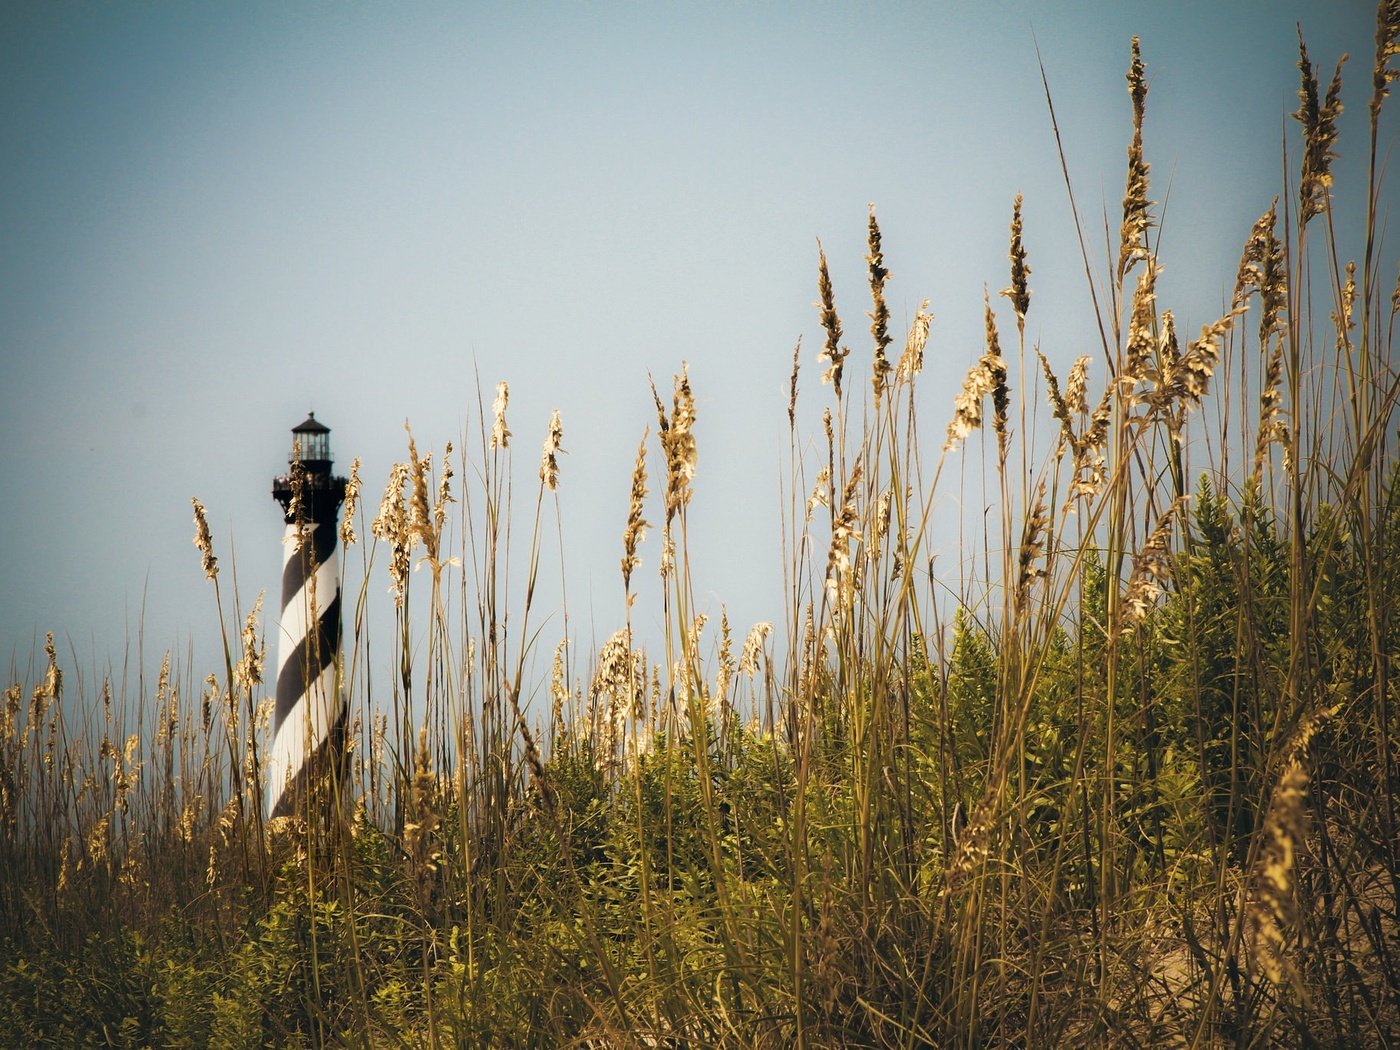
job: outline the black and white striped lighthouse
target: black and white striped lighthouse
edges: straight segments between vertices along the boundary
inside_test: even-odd
[[[274,478],[272,494],[283,506],[285,522],[280,628],[272,747],[265,766],[266,810],[269,818],[291,814],[314,779],[327,769],[340,752],[347,711],[336,682],[336,661],[341,635],[340,590],[336,551],[339,510],[346,491],[346,479],[333,476],[328,428],[311,414],[292,430],[293,444],[288,473]]]

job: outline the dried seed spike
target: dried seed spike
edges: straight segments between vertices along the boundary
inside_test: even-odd
[[[410,469],[409,464],[397,463],[392,466],[377,515],[371,524],[372,535],[390,544],[391,555],[389,567],[390,591],[394,596],[396,605],[402,607],[407,577],[410,565],[410,554],[415,534],[410,525],[408,510],[405,503],[404,488],[409,479]]]
[[[732,638],[731,629],[727,616],[727,608],[721,605],[720,640],[715,695],[719,712],[722,716],[727,715],[729,686],[736,670],[732,652]]]
[[[955,399],[953,417],[948,426],[946,439],[943,448],[945,452],[952,450],[974,430],[982,425],[982,401],[995,385],[995,379],[987,365],[987,358],[985,354],[967,373],[962,388]]]
[[[849,351],[841,347],[842,327],[834,305],[834,294],[824,251],[819,240],[819,292],[820,320],[826,332],[825,348],[819,356],[828,360],[828,367],[821,378],[823,383],[833,383],[838,401],[841,396],[841,381],[844,361]]]
[[[1375,37],[1376,51],[1373,69],[1373,95],[1369,105],[1373,129],[1378,120],[1381,107],[1389,92],[1389,84],[1400,78],[1400,70],[1391,69],[1390,60],[1400,56],[1400,0],[1381,0],[1377,8],[1377,25]]]
[[[922,370],[924,353],[933,316],[927,312],[929,300],[925,299],[920,306],[911,325],[896,373],[897,380],[902,381],[910,380]]]
[[[1170,581],[1172,562],[1169,544],[1173,520],[1188,500],[1189,496],[1181,496],[1174,500],[1167,508],[1138,554],[1121,602],[1116,635],[1122,637],[1144,622],[1155,600],[1163,593],[1164,585]]]
[[[793,361],[790,379],[790,393],[788,409],[790,428],[795,428],[795,413],[798,391],[799,361],[801,345],[801,336],[799,336],[793,354]]]
[[[990,306],[989,295],[984,287],[986,355],[983,360],[992,376],[993,382],[991,393],[993,398],[994,412],[993,424],[997,440],[999,459],[1004,461],[1007,453],[1008,431],[1009,391],[1006,378],[1007,369],[1001,349],[993,311]]]
[[[1282,394],[1281,389],[1283,342],[1281,333],[1276,339],[1266,367],[1265,377],[1260,392],[1260,419],[1256,441],[1254,472],[1256,476],[1261,475],[1269,444],[1277,441],[1284,450],[1284,472],[1291,471],[1290,453],[1291,445],[1288,423],[1282,416]]]
[[[667,467],[666,518],[668,525],[676,512],[688,504],[692,494],[691,483],[695,473],[698,455],[692,429],[696,418],[693,395],[688,380],[688,365],[682,361],[682,372],[674,378],[673,408],[669,421],[653,385],[653,395],[657,405],[660,423],[659,436]]]
[[[764,645],[774,626],[772,622],[764,621],[755,624],[751,629],[742,648],[738,669],[741,673],[756,674],[759,669],[759,661],[763,654]]]
[[[872,383],[877,402],[881,395],[891,368],[886,358],[885,350],[892,340],[888,333],[889,311],[884,296],[884,286],[889,277],[889,271],[885,268],[881,246],[881,236],[873,203],[869,205],[868,232],[868,253],[866,257],[872,300],[872,310],[868,315],[871,319],[871,332],[874,342],[874,352],[872,372]]]
[[[354,525],[354,517],[358,507],[361,482],[359,475],[361,459],[357,456],[352,461],[350,476],[346,484],[343,513],[340,528],[341,547],[347,548],[357,543],[357,536]]]
[[[1036,580],[1046,575],[1045,570],[1037,567],[1036,563],[1044,556],[1044,534],[1049,522],[1045,501],[1045,485],[1043,480],[1038,487],[1035,503],[1031,512],[1024,520],[1018,559],[1018,570],[1015,597],[1015,607],[1022,612],[1028,603],[1031,589]]]
[[[557,491],[559,468],[557,456],[562,452],[562,425],[559,412],[556,408],[552,413],[542,453],[540,475],[541,482],[551,491]]]
[[[1028,287],[1028,277],[1032,271],[1027,262],[1023,241],[1022,209],[1023,199],[1022,194],[1018,193],[1015,198],[1013,209],[1013,217],[1010,228],[1011,237],[1009,250],[1011,282],[1010,286],[998,293],[1010,300],[1017,317],[1018,329],[1024,333],[1024,323],[1027,312],[1031,293]]]
[[[1145,161],[1143,153],[1142,128],[1147,90],[1144,67],[1141,58],[1139,37],[1133,36],[1131,43],[1132,60],[1127,78],[1133,109],[1133,137],[1128,150],[1128,168],[1124,198],[1117,274],[1120,284],[1135,261],[1148,259],[1147,232],[1151,225],[1150,207],[1152,202],[1148,198],[1150,165]]]
[[[630,576],[640,564],[636,549],[644,539],[648,525],[643,516],[643,504],[648,491],[646,483],[647,477],[645,462],[646,441],[649,434],[647,430],[640,442],[632,476],[628,516],[623,538],[624,554],[621,563],[625,591],[630,592]]]
[[[492,405],[492,409],[494,420],[489,442],[489,448],[508,448],[511,432],[506,425],[506,412],[509,396],[508,385],[504,380],[496,385],[496,395]]]
[[[216,580],[218,573],[218,565],[217,558],[212,551],[212,541],[204,507],[197,498],[192,497],[192,503],[194,510],[194,519],[196,526],[196,533],[193,543],[201,553],[202,567],[207,579]]]
[[[1139,276],[1133,299],[1132,313],[1127,339],[1125,361],[1118,379],[1119,385],[1131,406],[1140,400],[1134,389],[1147,376],[1153,350],[1156,345],[1156,332],[1157,324],[1155,286],[1156,266],[1147,258],[1145,267]]]
[[[1036,352],[1041,364],[1047,385],[1047,397],[1052,409],[1053,416],[1061,425],[1061,434],[1057,445],[1056,458],[1060,458],[1067,447],[1073,447],[1076,442],[1068,404],[1066,398],[1062,396],[1058,380],[1054,373],[1048,360],[1042,352],[1037,348]]]
[[[1350,342],[1350,333],[1354,330],[1355,324],[1353,314],[1357,288],[1355,280],[1356,265],[1354,261],[1348,261],[1345,268],[1346,278],[1340,293],[1341,302],[1337,311],[1333,312],[1331,316],[1336,334],[1336,346],[1339,351],[1345,351]]]
[[[446,504],[455,501],[450,492],[450,480],[454,475],[451,465],[452,444],[450,440],[445,443],[442,471],[439,476],[437,495],[433,509],[433,524],[435,544],[439,540],[445,523],[446,511]]]
[[[825,583],[829,599],[838,610],[849,608],[855,592],[855,576],[850,555],[850,538],[857,533],[858,513],[855,501],[857,487],[861,477],[861,464],[857,461],[845,486],[841,501],[841,506],[833,521]]]
[[[1319,83],[1299,28],[1300,109],[1292,115],[1304,126],[1304,150],[1299,188],[1300,228],[1327,207],[1332,183],[1331,162],[1336,156],[1332,149],[1337,137],[1336,121],[1343,108],[1340,99],[1342,67],[1348,56],[1344,53],[1339,59],[1324,100],[1319,101]]]

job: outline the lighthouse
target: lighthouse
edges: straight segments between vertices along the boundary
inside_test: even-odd
[[[292,430],[292,449],[288,472],[273,479],[272,495],[283,507],[285,523],[277,672],[272,746],[265,765],[266,811],[269,818],[292,814],[314,781],[332,766],[340,750],[346,722],[346,706],[337,685],[337,661],[341,632],[341,600],[336,551],[339,509],[345,497],[346,479],[333,475],[328,428],[311,414]]]

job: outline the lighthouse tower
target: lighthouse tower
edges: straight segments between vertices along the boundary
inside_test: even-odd
[[[339,510],[345,494],[346,479],[333,476],[328,429],[311,414],[292,430],[293,443],[288,473],[274,478],[272,493],[284,509],[285,524],[278,659],[272,746],[265,765],[266,809],[269,818],[293,813],[308,788],[330,765],[340,750],[347,711],[336,684],[336,661],[341,635],[340,586],[335,555]]]

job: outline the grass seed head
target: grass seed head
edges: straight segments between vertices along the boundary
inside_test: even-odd
[[[1148,195],[1150,166],[1144,159],[1142,133],[1147,87],[1144,67],[1141,58],[1139,37],[1133,36],[1131,43],[1131,63],[1127,78],[1133,111],[1133,137],[1128,150],[1128,169],[1124,199],[1117,274],[1120,284],[1135,262],[1148,259],[1147,235],[1152,223]]]
[[[998,446],[999,458],[1004,461],[1007,453],[1008,437],[1009,392],[1007,381],[1007,369],[1000,345],[994,314],[991,308],[988,294],[984,288],[986,356],[982,359],[992,374],[993,382],[991,391],[994,410],[993,424]]]
[[[354,525],[354,517],[357,512],[361,485],[359,474],[361,459],[357,456],[352,460],[350,476],[346,484],[342,517],[340,527],[340,537],[343,548],[348,548],[357,542],[357,536]]]
[[[1170,540],[1173,521],[1189,497],[1183,496],[1173,501],[1162,515],[1157,525],[1138,554],[1121,602],[1117,637],[1125,636],[1145,621],[1151,609],[1171,578],[1172,566]]]
[[[628,517],[623,537],[624,553],[621,562],[625,590],[630,593],[630,581],[632,573],[640,563],[637,550],[644,538],[649,525],[643,517],[644,500],[648,493],[645,461],[647,433],[645,433],[639,445],[632,475]]]
[[[216,580],[218,573],[218,561],[212,550],[212,541],[204,507],[198,499],[192,497],[196,532],[193,543],[201,553],[202,567],[207,579]]]
[[[493,425],[489,441],[489,448],[504,448],[508,447],[511,434],[506,425],[506,412],[509,396],[508,385],[504,380],[496,385],[496,395],[492,405],[493,419]]]
[[[896,381],[909,381],[922,370],[924,354],[933,316],[927,312],[928,301],[926,298],[919,308],[911,325],[896,371]]]
[[[1009,255],[1011,267],[1011,285],[999,293],[1010,300],[1017,317],[1018,328],[1024,331],[1024,322],[1028,309],[1031,293],[1028,286],[1028,277],[1032,271],[1027,262],[1023,241],[1022,209],[1023,197],[1018,193],[1015,198],[1013,209],[1013,217],[1010,228],[1010,242]]]
[[[875,215],[874,204],[869,205],[868,231],[868,252],[866,258],[872,301],[872,309],[868,315],[872,321],[870,331],[874,341],[874,350],[872,372],[872,384],[876,400],[881,397],[891,369],[885,351],[892,340],[888,332],[890,314],[884,295],[884,286],[890,275],[884,263],[881,245],[881,235]]]
[[[771,621],[762,621],[754,624],[747,636],[741,651],[738,668],[741,673],[756,674],[759,668],[759,662],[763,654],[766,641],[775,626]]]
[[[552,413],[543,448],[539,475],[542,483],[551,491],[557,491],[559,470],[558,455],[564,451],[561,446],[562,440],[562,425],[559,412],[556,408]]]
[[[819,357],[827,360],[828,366],[822,377],[822,383],[833,383],[838,401],[841,397],[844,360],[850,351],[841,347],[842,327],[834,305],[834,295],[826,258],[819,241],[819,316],[826,333],[825,347]]]
[[[1336,122],[1343,109],[1340,97],[1342,67],[1348,56],[1344,54],[1339,59],[1325,97],[1319,98],[1319,83],[1299,28],[1300,108],[1292,115],[1303,125],[1304,145],[1299,191],[1299,222],[1301,227],[1329,206],[1332,181],[1331,164],[1336,155],[1333,151],[1337,136]]]
[[[947,436],[943,447],[944,451],[951,451],[974,430],[980,428],[982,421],[982,401],[995,386],[996,380],[985,355],[967,373],[962,387],[954,402],[954,415],[947,428]]]
[[[696,417],[693,394],[688,380],[688,366],[683,362],[682,372],[674,378],[673,408],[669,419],[653,385],[653,395],[659,416],[659,435],[667,466],[667,483],[665,495],[666,519],[668,524],[677,512],[689,504],[692,493],[691,484],[696,471],[698,452],[693,430]]]
[[[1373,71],[1373,94],[1369,106],[1373,128],[1378,121],[1380,109],[1389,92],[1389,84],[1400,78],[1400,71],[1391,67],[1391,61],[1400,56],[1400,0],[1381,0],[1377,9],[1377,25],[1375,37],[1376,50]]]
[[[392,466],[377,515],[370,526],[374,536],[388,543],[391,551],[389,573],[391,582],[390,591],[394,596],[396,605],[402,608],[414,533],[410,527],[408,511],[405,503],[404,488],[409,478],[410,467],[403,463],[397,463]]]

